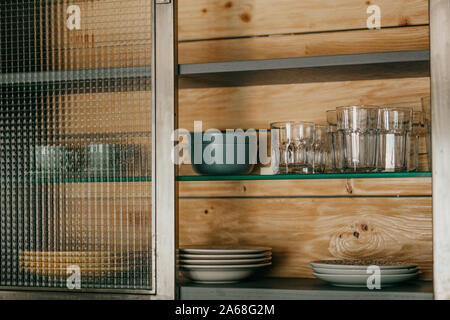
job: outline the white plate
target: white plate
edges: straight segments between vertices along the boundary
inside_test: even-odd
[[[252,276],[257,272],[263,269],[263,266],[258,268],[254,268],[240,269],[242,268],[226,269],[181,269],[182,274],[187,278],[197,283],[208,284],[219,284],[236,283],[244,280]]]
[[[273,263],[269,262],[266,262],[266,263],[255,264],[239,265],[180,265],[180,269],[187,269],[191,270],[195,269],[212,270],[219,270],[240,269],[256,269],[269,266]]]
[[[374,272],[367,273],[366,269],[362,270],[354,269],[355,270],[343,269],[338,269],[320,268],[316,268],[318,267],[312,269],[317,273],[326,274],[347,275],[369,275],[373,273]],[[415,268],[411,268],[413,269],[383,269],[385,270],[380,269],[381,275],[389,275],[402,274],[417,273],[419,269]]]
[[[222,260],[243,259],[254,259],[267,257],[271,257],[271,253],[269,251],[268,253],[248,254],[237,254],[221,255],[215,254],[211,255],[203,254],[205,255],[197,254],[179,254],[179,258],[185,260],[187,259],[192,260]]]
[[[345,275],[329,274],[325,274],[313,273],[314,276],[335,286],[352,287],[363,287],[367,288],[367,280],[370,275]],[[380,281],[381,287],[391,286],[399,283],[414,279],[418,276],[419,273],[415,273],[411,274],[387,275],[382,275]]]
[[[262,253],[267,252],[272,250],[271,248],[265,247],[230,247],[222,246],[224,247],[216,246],[218,247],[196,246],[189,246],[180,248],[179,253],[200,254],[206,254],[210,255],[217,254],[251,254]]]
[[[195,259],[179,260],[180,265],[181,264],[194,265],[239,265],[252,264],[256,264],[264,262],[268,262],[271,260],[271,256],[267,256],[265,257],[253,259],[240,259],[218,260],[193,260]]]
[[[410,269],[418,267],[415,265],[405,263],[405,264],[392,263],[392,265],[388,265],[386,262],[380,261],[373,261],[372,260],[373,264],[363,264],[359,265],[351,264],[353,265],[337,263],[335,265],[333,262],[337,260],[332,260],[328,261],[315,261],[310,263],[313,268],[320,268],[335,269],[358,270],[366,270],[369,265],[375,265],[379,266],[381,270],[388,269]]]

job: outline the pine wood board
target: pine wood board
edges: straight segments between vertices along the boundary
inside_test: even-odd
[[[268,0],[179,0],[179,40],[184,41],[189,40],[212,39],[276,34],[308,33],[312,32],[357,29],[366,29],[369,16],[366,9],[372,4],[380,6],[381,12],[381,27],[392,27],[412,25],[425,25],[429,23],[427,0],[379,0],[375,2],[371,1],[351,0],[325,0],[321,1],[309,0],[304,1],[292,0],[279,1],[275,4]]]
[[[223,62],[245,60],[274,59],[333,55],[369,53],[395,51],[418,50],[424,50],[429,49],[429,26],[413,26],[411,27],[402,27],[373,30],[358,30],[288,35],[265,37],[235,38],[215,40],[179,42],[179,64]]]
[[[60,132],[68,134],[93,133],[136,132],[147,132],[151,130],[151,91],[124,91],[122,92],[94,93],[72,94],[62,95],[53,97],[54,103],[57,107],[51,109],[56,126],[60,128]]]
[[[386,105],[405,104],[413,106],[417,110],[421,110],[420,98],[429,95],[430,89],[430,81],[429,77],[417,78],[378,80],[351,81],[295,84],[245,87],[202,88],[180,90],[179,99],[179,127],[192,131],[193,129],[194,121],[203,121],[203,130],[215,128],[220,130],[242,128],[266,129],[270,128],[270,123],[285,120],[313,121],[319,123],[326,123],[326,111],[334,109],[339,106],[354,104]]]
[[[71,4],[56,3],[46,8],[45,43],[48,56],[47,62],[52,70],[61,70],[122,67],[132,66],[149,65],[151,61],[151,47],[152,23],[151,2],[147,0],[116,0],[112,1],[82,1]],[[65,25],[70,15],[66,13],[68,6],[74,4],[80,7],[80,29],[71,30]]]
[[[398,178],[380,179],[340,179],[318,180],[292,180],[250,181],[201,181],[179,182],[179,195],[181,198],[198,197],[202,198],[225,197],[297,197],[343,197],[366,196],[389,196],[393,197],[400,196],[431,196],[431,178]]]
[[[270,276],[281,277],[312,277],[309,262],[314,260],[344,258],[376,258],[417,263],[423,272],[421,278],[428,280],[432,279],[432,223],[431,198],[382,198],[296,199],[180,199],[180,245],[250,245],[269,246],[273,248],[273,266]]]

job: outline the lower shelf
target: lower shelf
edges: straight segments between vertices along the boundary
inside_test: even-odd
[[[330,286],[319,280],[313,279],[266,278],[237,284],[223,285],[203,285],[185,282],[180,285],[180,299],[183,300],[433,300],[433,286],[431,281],[416,281],[401,286],[371,291],[367,289],[351,288],[342,288]]]

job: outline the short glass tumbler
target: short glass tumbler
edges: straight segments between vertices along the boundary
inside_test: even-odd
[[[314,163],[314,144],[315,124],[307,122],[278,122],[271,125],[272,159],[273,170],[275,174],[289,174],[293,173],[298,174],[306,174],[313,173]]]
[[[335,145],[337,150],[342,150],[342,167],[341,171],[346,172],[372,172],[376,171],[376,157],[378,134],[378,114],[379,108],[372,106],[348,106],[337,108],[337,122],[338,130]]]
[[[412,125],[412,108],[382,108],[379,112],[379,131],[378,154],[377,167],[379,172],[401,172],[407,170],[407,160],[408,136],[410,133]]]

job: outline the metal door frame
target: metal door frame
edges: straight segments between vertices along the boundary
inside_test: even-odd
[[[170,300],[176,298],[176,259],[177,233],[176,196],[175,167],[171,158],[173,144],[171,137],[176,125],[176,114],[178,98],[177,77],[178,68],[177,51],[177,0],[152,0],[152,85],[152,221],[152,291],[123,289],[125,290],[92,289],[69,291],[64,289],[44,288],[34,288],[0,287],[0,299],[71,299],[78,300],[105,299]]]
[[[430,0],[430,38],[431,60],[431,91],[432,115],[433,193],[433,270],[434,296],[436,300],[450,299],[450,238],[449,234],[450,226],[450,199],[449,195],[450,177],[450,60],[450,0]]]

